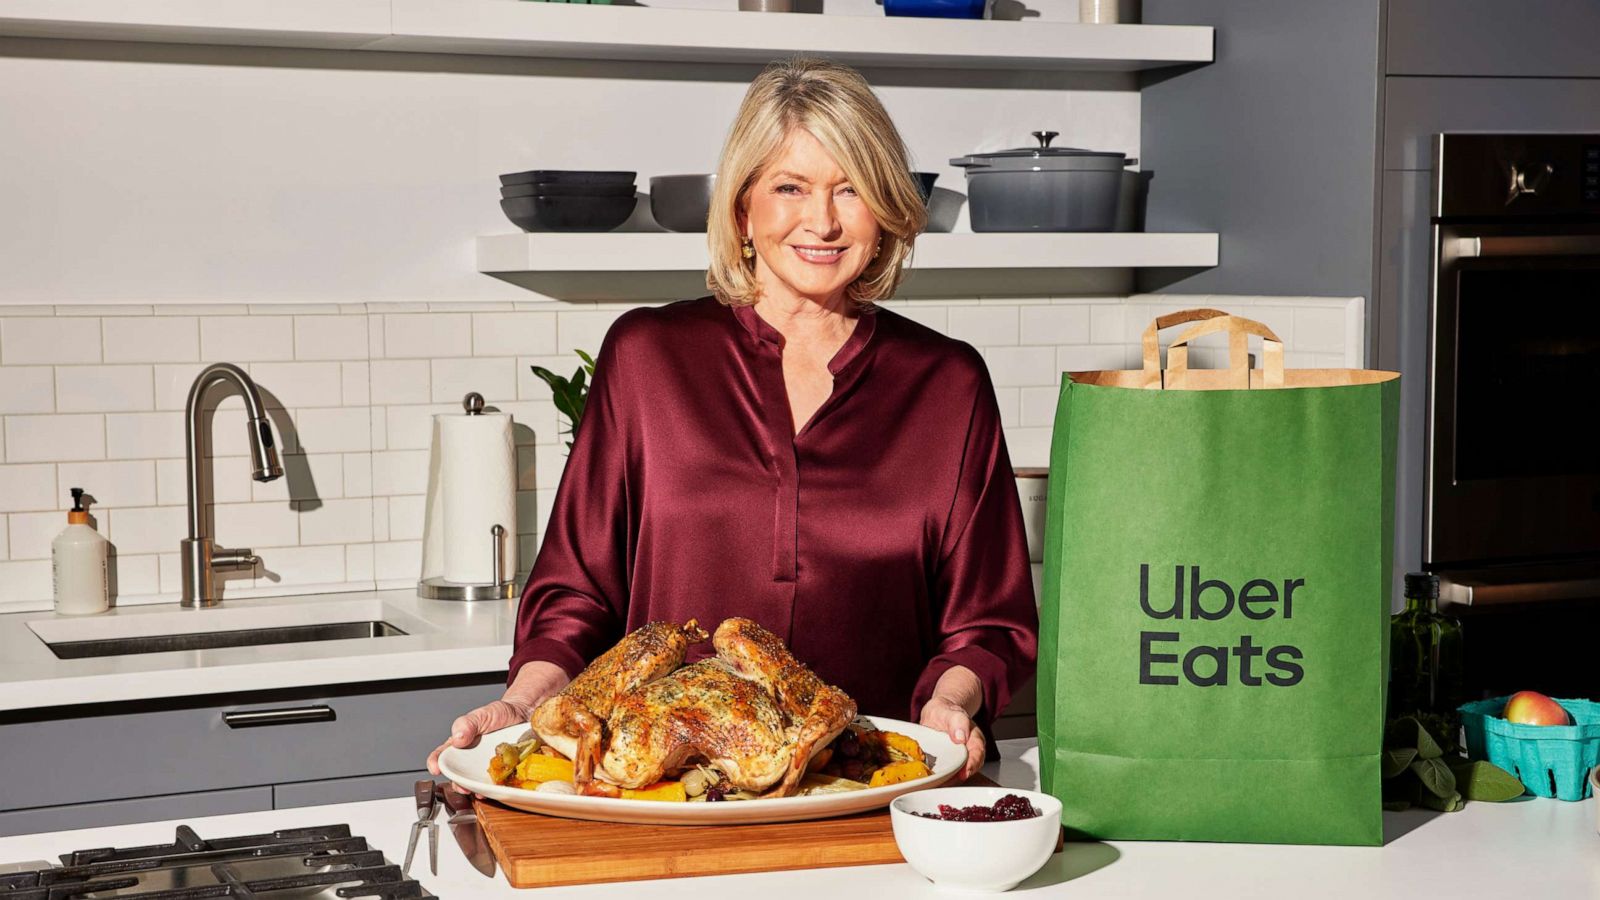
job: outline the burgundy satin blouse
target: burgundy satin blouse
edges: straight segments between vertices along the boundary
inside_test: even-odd
[[[727,616],[749,616],[782,638],[820,677],[850,693],[862,712],[916,721],[940,674],[959,663],[983,682],[982,724],[1005,707],[1012,691],[1031,672],[1036,655],[1037,619],[1017,492],[986,367],[976,350],[884,308],[864,315],[830,364],[833,393],[795,435],[781,365],[782,336],[749,307],[730,308],[709,297],[630,311],[617,320],[603,341],[587,406],[520,607],[511,676],[530,660],[547,660],[573,676],[626,633],[651,621],[697,619],[709,631]],[[691,649],[690,661],[713,653],[707,641]]]

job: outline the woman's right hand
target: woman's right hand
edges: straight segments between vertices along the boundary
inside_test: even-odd
[[[440,775],[439,756],[449,746],[464,749],[475,746],[483,734],[520,723],[526,724],[535,708],[547,698],[561,690],[570,681],[564,670],[551,663],[535,660],[524,665],[501,699],[473,710],[455,719],[451,726],[449,738],[428,756],[427,765],[429,773]],[[456,786],[465,793],[472,793],[461,786]]]

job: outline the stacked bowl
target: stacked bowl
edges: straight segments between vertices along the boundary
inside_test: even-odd
[[[612,230],[627,220],[635,208],[635,171],[533,170],[500,175],[501,208],[510,220],[526,232],[603,232]]]

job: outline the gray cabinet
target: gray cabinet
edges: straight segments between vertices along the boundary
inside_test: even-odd
[[[1386,69],[1388,75],[1497,76],[1518,77],[1600,77],[1600,53],[1595,46],[1600,31],[1600,5],[1591,0],[1539,0],[1533,3],[1498,0],[1389,0]]]
[[[273,791],[269,786],[104,801],[0,812],[0,836],[27,834],[165,820],[185,820],[208,816],[261,811],[273,808]],[[115,778],[115,767],[106,767],[102,772],[103,777]],[[62,846],[61,853],[85,848],[80,846]]]
[[[309,798],[316,789],[294,787],[314,782],[345,799],[372,799],[374,790],[387,790],[396,775],[407,786],[459,714],[501,696],[505,673],[346,685],[0,714],[0,809],[0,834],[36,831],[32,824],[44,821],[97,824],[104,815],[150,818],[145,811],[206,806],[210,802],[274,804],[274,786],[282,786],[285,798]],[[258,725],[237,714],[300,711],[302,721],[285,715]]]

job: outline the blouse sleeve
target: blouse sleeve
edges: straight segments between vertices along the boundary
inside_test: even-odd
[[[542,538],[540,549],[521,597],[509,677],[513,681],[523,665],[535,659],[555,663],[572,678],[622,636],[629,597],[628,555],[633,536],[629,478],[630,428],[625,414],[626,374],[619,367],[615,339],[625,323],[619,319],[602,343],[585,409]]]
[[[983,727],[1005,708],[1014,689],[1033,671],[1037,653],[1038,618],[1019,500],[991,381],[985,369],[976,390],[952,512],[940,550],[935,586],[933,618],[936,646],[912,693],[912,718],[917,719],[942,673],[958,664],[971,670],[983,685],[983,706],[974,719]]]

